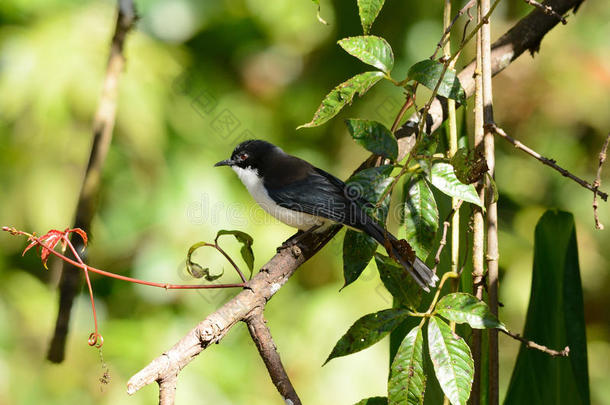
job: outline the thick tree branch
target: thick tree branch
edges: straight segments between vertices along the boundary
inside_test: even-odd
[[[292,405],[301,405],[301,402],[287,374],[283,365],[269,329],[266,324],[263,314],[263,307],[257,307],[252,312],[249,317],[245,319],[247,325],[251,336],[256,345],[268,371],[272,381],[286,404],[289,400]]]
[[[301,248],[285,249],[274,256],[248,283],[245,289],[201,322],[170,349],[154,360],[130,379],[128,383],[128,393],[133,394],[147,384],[158,382],[161,390],[175,389],[175,379],[181,370],[210,344],[219,342],[235,323],[252,317],[253,313],[262,309],[266,303],[294,273],[296,269],[320,249],[337,233],[340,227],[335,227],[320,235],[310,235],[301,241]],[[536,9],[518,23],[492,46],[491,59],[491,67],[493,75],[499,73],[526,50],[536,51],[544,35],[558,23],[557,19]],[[399,138],[399,156],[403,157],[408,154],[413,146],[418,123],[416,114],[396,133]],[[424,131],[429,133],[438,128],[446,118],[446,100],[438,98],[433,103],[427,115]],[[468,97],[474,93],[474,63],[471,63],[458,75]],[[581,4],[582,0],[556,0],[545,3],[561,15]],[[379,162],[378,156],[371,156],[358,169],[369,167]],[[161,401],[171,393],[160,393]],[[266,350],[260,354],[265,357]]]
[[[88,163],[81,188],[76,209],[75,222],[73,228],[80,228],[90,235],[91,222],[96,211],[97,199],[100,188],[102,170],[112,137],[116,114],[118,87],[118,80],[124,65],[123,49],[126,36],[132,28],[136,18],[135,8],[132,0],[118,0],[116,25],[110,48],[110,52],[101,96],[93,124],[93,139]],[[62,262],[61,278],[59,285],[59,308],[54,332],[47,356],[51,362],[60,363],[64,360],[66,339],[68,331],[71,310],[73,302],[82,282],[82,275],[75,267]],[[72,238],[78,252],[83,251],[84,246],[78,238]]]

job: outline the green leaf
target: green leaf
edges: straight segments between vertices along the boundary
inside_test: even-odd
[[[388,401],[389,405],[419,405],[423,404],[426,382],[426,378],[423,368],[423,336],[421,327],[417,326],[411,330],[403,340],[391,365],[390,376],[388,384]]]
[[[252,274],[254,266],[254,256],[252,248],[253,242],[253,238],[248,234],[244,232],[236,230],[220,230],[217,234],[216,239],[223,235],[233,235],[242,245],[240,252],[243,259]]]
[[[378,253],[375,257],[375,261],[382,281],[387,290],[390,292],[395,299],[396,304],[413,309],[417,308],[421,300],[422,290],[410,275],[406,269],[398,264],[392,259]]]
[[[552,210],[545,213],[538,222],[535,232],[534,257],[530,299],[523,336],[528,339],[554,349],[562,349],[568,345],[570,349],[569,356],[565,358],[554,358],[544,353],[521,346],[513,372],[504,404],[524,404],[589,405],[590,401],[583,295],[581,284],[576,233],[574,219],[571,213]]]
[[[432,249],[435,238],[439,225],[439,214],[435,198],[424,177],[415,175],[405,183],[403,194],[404,205],[403,220],[406,230],[406,238],[415,250],[418,257],[424,261]]]
[[[362,232],[349,229],[345,233],[343,245],[343,260],[344,284],[342,288],[346,287],[357,279],[366,267],[372,258],[377,247],[377,243],[373,238]]]
[[[355,37],[349,37],[338,41],[338,44],[348,53],[365,63],[375,67],[388,74],[392,70],[394,63],[394,56],[391,48],[385,39],[375,36],[359,36]]]
[[[384,0],[358,0],[359,13],[364,34],[368,34],[373,23],[377,17],[380,11],[384,4]]]
[[[469,347],[461,337],[452,332],[449,326],[440,318],[434,316],[429,319],[428,328],[428,342],[430,355],[434,368],[437,379],[443,391],[453,405],[465,405],[469,397],[473,380],[474,372],[474,364]]]
[[[355,404],[356,405],[387,405],[388,401],[386,397],[370,397],[372,398],[367,398],[362,400]]]
[[[472,184],[465,184],[459,181],[456,176],[453,168],[450,164],[442,162],[437,162],[432,165],[430,182],[439,190],[450,197],[455,197],[474,204],[483,207],[482,203],[475,188]]]
[[[470,294],[464,293],[453,293],[447,295],[440,299],[435,308],[435,312],[449,320],[458,323],[467,323],[473,328],[479,329],[490,328],[496,328],[506,330],[504,324],[498,320],[494,314],[490,310],[487,304]]]
[[[389,175],[392,171],[393,167],[390,165],[386,165],[363,170],[353,175],[346,183],[347,196],[363,204],[369,204],[370,208],[365,208],[372,216],[378,219],[381,224],[385,223],[389,207],[390,197],[386,198],[381,206],[377,209],[372,208],[390,184],[393,179]],[[343,266],[345,282],[343,288],[355,281],[366,267],[372,258],[377,246],[377,242],[371,237],[359,231],[348,229],[345,234],[343,246]]]
[[[441,77],[444,67],[442,63],[434,60],[426,59],[415,64],[409,69],[408,74],[409,79],[415,80],[429,89],[434,90]],[[466,102],[466,94],[456,74],[455,70],[447,68],[443,76],[437,92],[438,95],[453,99],[460,103]]]
[[[346,187],[347,197],[364,203],[368,202],[371,206],[364,208],[374,217],[378,219],[381,224],[385,223],[390,203],[390,196],[389,194],[377,210],[373,208],[394,179],[389,176],[393,169],[393,165],[383,165],[378,167],[374,167],[362,170],[356,173],[346,181]]]
[[[408,316],[408,311],[403,309],[387,309],[374,313],[368,314],[356,321],[349,329],[344,336],[340,338],[325,362],[325,364],[333,358],[344,356],[357,352],[369,347],[383,338],[395,328]]]
[[[478,153],[474,150],[470,150],[467,148],[461,148],[456,151],[456,154],[452,157],[450,162],[453,167],[457,178],[464,184],[471,184],[480,180],[484,175],[488,174],[488,168],[487,163],[482,153]]]
[[[318,126],[326,122],[336,115],[346,105],[351,102],[356,94],[363,95],[384,76],[383,72],[374,71],[376,72],[366,72],[359,74],[340,84],[331,91],[324,99],[310,122],[300,126],[296,129]]]
[[[312,0],[312,1],[317,7],[317,13],[316,15],[318,20],[323,24],[328,25],[328,23],[321,17],[320,12],[320,7],[319,0]]]
[[[375,154],[383,156],[395,161],[398,155],[398,145],[396,139],[388,128],[379,122],[360,119],[347,119],[346,124],[351,135],[354,140],[369,151]]]
[[[195,278],[205,278],[206,281],[213,281],[221,277],[224,273],[223,270],[220,274],[214,275],[210,274],[210,271],[208,267],[203,267],[196,263],[191,260],[192,254],[198,249],[203,246],[209,247],[214,246],[204,242],[199,242],[192,245],[189,249],[187,253],[186,263],[186,267],[189,274]]]

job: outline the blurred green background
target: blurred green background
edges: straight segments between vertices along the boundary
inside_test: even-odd
[[[341,118],[319,128],[295,131],[297,125],[308,122],[324,95],[337,84],[367,68],[337,47],[337,39],[362,33],[355,1],[322,1],[322,15],[329,25],[318,23],[315,6],[308,0],[224,0],[136,0],[141,18],[126,44],[127,66],[120,80],[118,114],[113,143],[104,169],[99,211],[94,220],[89,262],[96,267],[148,280],[179,283],[189,282],[182,262],[191,243],[212,239],[218,229],[240,229],[253,235],[256,265],[261,266],[293,231],[267,217],[253,202],[232,171],[212,168],[214,162],[226,158],[240,139],[255,137],[268,140],[345,179],[367,154],[350,139]],[[100,93],[115,16],[114,1],[40,0],[2,0],[0,10],[0,224],[38,232],[70,226],[91,141],[91,123]],[[19,255],[26,241],[3,234],[0,238],[0,404],[149,404],[156,401],[157,386],[148,387],[128,398],[125,381],[236,292],[232,291],[164,291],[92,276],[104,343],[103,357],[110,370],[111,384],[102,386],[100,354],[85,343],[93,327],[88,298],[82,293],[77,300],[64,364],[51,366],[44,358],[57,311],[57,262],[46,272],[34,254]],[[525,55],[494,80],[495,119],[508,133],[586,179],[594,179],[599,150],[610,125],[610,3],[588,1],[566,26],[558,26],[544,40],[536,58]],[[303,267],[267,306],[267,318],[286,366],[304,404],[351,404],[364,397],[386,394],[388,341],[320,367],[336,341],[359,316],[392,305],[374,269],[369,267],[358,281],[340,293],[342,273],[342,233]],[[555,207],[575,213],[586,311],[592,403],[610,405],[610,248],[610,232],[593,229],[592,194],[499,140],[496,179],[500,191],[501,317],[513,331],[521,331],[528,302],[534,225],[546,208]],[[281,404],[244,326],[238,324],[220,344],[209,348],[180,374],[177,403],[226,404]],[[441,34],[442,2],[388,1],[371,31],[388,39],[397,57],[393,77],[402,78],[411,64],[430,55]],[[390,124],[402,101],[400,90],[385,82],[341,113],[340,118],[359,116]],[[521,0],[504,0],[494,17],[494,39],[530,10]],[[518,348],[517,342],[501,337],[501,390],[505,392]],[[227,283],[235,276],[213,251],[201,251],[198,258],[216,271],[227,269]],[[610,227],[608,204],[601,203],[600,220]],[[226,247],[237,255],[240,246],[227,238]],[[610,189],[610,171],[607,167],[602,189]],[[463,54],[461,66],[472,58],[472,49]]]

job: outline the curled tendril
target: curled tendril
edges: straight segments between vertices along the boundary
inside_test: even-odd
[[[103,336],[97,333],[98,332],[94,332],[89,335],[88,342],[89,346],[94,346],[99,349],[103,346],[104,341]]]

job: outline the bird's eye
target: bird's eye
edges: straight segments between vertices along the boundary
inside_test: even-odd
[[[248,154],[244,153],[241,153],[238,157],[240,161],[244,161],[248,158]]]

